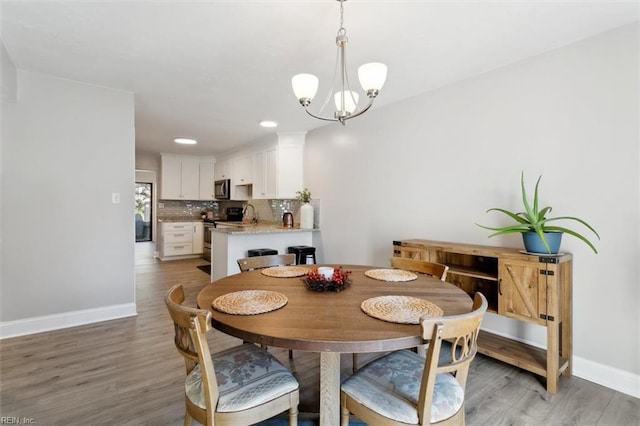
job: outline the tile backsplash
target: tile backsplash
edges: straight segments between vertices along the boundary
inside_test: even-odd
[[[158,207],[157,216],[159,220],[166,219],[200,219],[202,211],[212,210],[214,212],[220,209],[221,202],[201,201],[162,200],[158,201]]]
[[[158,204],[157,216],[159,220],[183,220],[198,220],[201,216],[201,212],[206,211],[213,211],[215,217],[224,218],[225,211],[227,207],[242,207],[248,203],[244,201],[200,201],[160,200]],[[253,205],[257,214],[259,221],[266,222],[281,222],[284,211],[289,211],[293,213],[295,223],[299,223],[300,219],[299,213],[301,202],[294,199],[274,199],[270,200],[262,199],[255,199],[247,202]],[[319,200],[313,199],[310,204],[314,207],[314,225],[317,227],[319,223]]]

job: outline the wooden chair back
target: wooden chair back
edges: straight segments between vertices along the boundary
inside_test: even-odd
[[[464,392],[470,365],[477,353],[477,341],[481,323],[488,305],[486,298],[479,291],[475,296],[472,311],[466,314],[438,318],[426,317],[421,319],[421,324],[422,337],[429,343],[418,401],[418,416],[422,420],[421,424],[428,424],[431,417],[432,397],[437,374],[446,373],[453,374]],[[440,353],[443,348],[450,350],[449,363],[439,363]],[[464,405],[456,416],[460,416],[464,425]],[[451,345],[441,345],[445,341]]]
[[[391,257],[391,266],[394,268],[415,272],[431,275],[445,282],[449,267],[444,264],[399,257]]]
[[[296,257],[295,259],[295,254],[282,254],[278,255],[274,255],[258,256],[238,259],[237,262],[241,272],[249,271],[255,269],[261,269],[269,267],[295,265]]]
[[[179,284],[171,288],[165,298],[165,303],[174,323],[175,335],[174,342],[178,351],[185,359],[186,374],[190,373],[196,365],[200,365],[204,390],[206,410],[203,410],[197,406],[187,401],[187,413],[200,423],[207,425],[214,425],[214,416],[219,394],[213,362],[206,337],[206,333],[212,329],[211,322],[211,311],[186,307],[182,305],[185,299],[183,286]]]

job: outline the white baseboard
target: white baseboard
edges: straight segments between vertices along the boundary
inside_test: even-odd
[[[11,321],[0,322],[0,339],[9,338],[72,327],[104,321],[133,316],[137,316],[136,306],[135,302],[127,304],[115,305],[97,308],[29,318]]]
[[[573,355],[572,375],[577,377],[609,388],[636,398],[640,398],[640,375],[599,363],[580,357]],[[489,332],[545,350],[545,347],[531,341],[513,336],[495,330],[485,329]]]
[[[594,362],[590,360],[574,356],[573,374],[578,377],[601,385],[640,399],[640,375],[634,374],[624,370]]]

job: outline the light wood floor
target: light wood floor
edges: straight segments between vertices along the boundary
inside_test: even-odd
[[[209,282],[209,276],[195,267],[207,263],[198,259],[162,263],[151,257],[151,243],[137,243],[136,272],[138,317],[134,317],[0,341],[0,415],[31,419],[38,425],[181,425],[183,418],[183,362],[173,345],[173,328],[163,303],[163,295],[174,283],[182,283],[186,291],[188,303],[194,305],[197,292]],[[578,378],[562,378],[558,395],[548,395],[536,376],[479,355],[474,362],[467,386],[467,425],[640,425],[640,400]],[[294,352],[294,360],[289,364],[286,349],[270,348],[295,374],[301,384],[301,411],[312,412],[318,406],[319,356],[313,353]],[[211,350],[222,349],[238,343],[237,339],[215,332],[210,337]],[[347,377],[351,368],[350,354],[342,357],[343,375]],[[368,358],[364,355],[359,358],[364,362]]]

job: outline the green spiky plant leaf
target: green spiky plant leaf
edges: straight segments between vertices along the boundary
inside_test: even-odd
[[[537,180],[534,191],[533,203],[530,203],[525,184],[524,177],[524,172],[521,173],[521,189],[524,211],[515,213],[501,208],[491,208],[486,212],[495,211],[505,214],[516,223],[502,227],[490,227],[478,224],[475,224],[483,228],[494,231],[489,237],[514,233],[535,232],[544,244],[549,254],[551,251],[544,232],[562,232],[575,237],[587,244],[596,254],[597,251],[593,243],[583,235],[576,231],[560,226],[548,223],[560,220],[573,221],[580,223],[593,233],[599,239],[601,238],[593,227],[583,220],[576,217],[570,216],[553,217],[551,218],[545,217],[553,210],[549,206],[539,209],[538,196],[538,192],[541,176]]]

